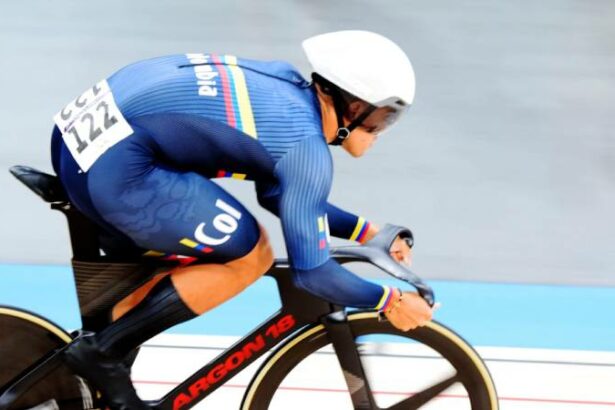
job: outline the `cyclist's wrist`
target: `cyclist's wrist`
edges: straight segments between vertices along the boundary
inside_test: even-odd
[[[371,223],[363,217],[358,217],[354,228],[351,235],[350,234],[349,240],[358,242],[362,244],[371,239],[375,235],[374,230],[375,228],[377,233],[377,228]]]
[[[362,243],[362,244],[372,239],[379,231],[379,226],[374,223],[369,223],[369,225],[363,241],[359,242]]]
[[[383,286],[384,291],[382,296],[377,306],[376,305],[376,310],[383,312],[388,312],[391,308],[393,304],[397,303],[397,301],[401,299],[401,292],[398,288],[394,288],[389,286]]]
[[[395,289],[395,291],[391,298],[390,303],[382,310],[387,314],[389,314],[396,310],[402,302],[403,296],[403,291],[402,293],[400,289]]]

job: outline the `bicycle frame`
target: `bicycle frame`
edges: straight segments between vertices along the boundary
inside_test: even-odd
[[[292,334],[309,325],[324,324],[345,374],[354,374],[356,377],[346,382],[352,383],[352,399],[356,406],[361,407],[373,405],[373,400],[343,308],[329,303],[297,288],[292,282],[290,267],[285,260],[278,260],[267,274],[276,280],[283,307],[248,334],[158,400],[147,402],[151,407],[162,410],[180,410],[190,409],[256,360]],[[70,344],[61,349],[51,352],[0,389],[0,409],[6,408],[19,397],[27,392],[30,387],[61,364],[63,352]],[[352,262],[352,258],[337,255],[339,263]],[[355,388],[357,381],[358,376],[363,387]]]
[[[233,345],[172,390],[163,399],[149,403],[160,410],[171,410],[188,409],[209,395],[268,351],[273,348],[292,334],[309,325],[319,324],[331,314],[338,312],[343,312],[343,308],[331,304],[300,290],[293,285],[290,275],[290,268],[285,261],[276,261],[275,265],[267,274],[275,279],[277,283],[282,302],[281,309],[247,335]],[[354,338],[349,341],[354,347]]]
[[[300,329],[313,325],[323,324],[342,368],[355,408],[376,408],[373,396],[366,378],[344,308],[325,301],[298,288],[293,284],[290,266],[286,260],[278,260],[267,274],[276,280],[282,303],[281,309],[231,347],[180,384],[160,400],[147,402],[154,408],[165,410],[182,410],[191,408],[272,348]],[[109,323],[109,313],[114,305],[137,288],[161,269],[169,270],[167,262],[139,257],[119,257],[120,261],[100,255],[99,232],[97,226],[72,206],[62,189],[57,177],[23,166],[17,166],[10,169],[18,179],[67,217],[73,254],[73,269],[84,330],[99,331]],[[389,258],[387,252],[393,240],[404,232],[411,238],[411,233],[399,227],[385,226],[377,238],[372,239],[372,247],[351,247],[332,249],[332,258],[341,263],[364,261],[380,267],[393,276],[414,286],[429,304],[433,305],[433,291],[411,272],[403,269]],[[61,364],[63,352],[71,343],[57,350],[50,352],[4,386],[0,386],[0,410],[5,409],[33,385]]]

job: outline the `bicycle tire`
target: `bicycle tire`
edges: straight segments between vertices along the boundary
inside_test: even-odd
[[[472,410],[498,410],[499,406],[495,386],[488,369],[478,354],[464,339],[442,324],[432,321],[425,326],[408,332],[403,332],[395,328],[389,322],[379,321],[377,312],[357,312],[347,316],[355,337],[373,334],[385,334],[409,338],[428,346],[437,352],[456,369],[468,394]],[[283,380],[300,362],[329,343],[324,326],[314,325],[295,335],[285,342],[262,364],[246,390],[240,410],[266,410]]]
[[[31,366],[44,356],[70,342],[71,336],[54,323],[34,313],[12,307],[0,306],[0,387],[8,383],[24,370]],[[37,408],[44,409],[75,410],[90,409],[94,407],[93,392],[84,380],[72,373],[67,367],[60,365],[49,374],[33,386],[5,410],[12,410],[33,409]]]

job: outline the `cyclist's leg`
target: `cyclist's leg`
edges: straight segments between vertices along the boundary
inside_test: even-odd
[[[136,394],[124,386],[131,383],[127,373],[118,368],[121,358],[134,348],[153,336],[176,324],[183,322],[233,296],[266,271],[272,263],[272,255],[267,239],[252,216],[240,203],[214,183],[196,173],[178,172],[154,163],[151,153],[144,152],[139,144],[147,137],[137,131],[130,138],[111,148],[88,172],[88,193],[99,215],[109,224],[130,238],[140,247],[166,252],[200,257],[205,264],[179,269],[156,283],[137,306],[99,333],[74,344],[67,352],[67,361],[76,372],[93,381],[107,397],[118,398],[109,404],[120,407],[128,403],[138,409]]]
[[[121,257],[132,257],[142,255],[146,250],[140,248],[128,237],[101,218],[94,206],[88,192],[88,185],[89,173],[83,173],[64,143],[60,132],[58,128],[54,127],[52,134],[51,144],[52,160],[54,170],[64,186],[70,200],[73,205],[78,208],[81,212],[98,225],[99,229],[99,245],[104,251],[106,255]]]
[[[198,257],[200,264],[176,269],[172,272],[172,282],[177,287],[182,298],[195,313],[201,314],[239,292],[263,274],[272,265],[273,257],[267,236],[247,210],[234,198],[215,183],[196,173],[177,172],[151,163],[151,159],[147,160],[146,171],[136,183],[117,184],[130,170],[117,165],[129,162],[118,153],[111,153],[100,159],[114,165],[108,167],[92,168],[89,185],[91,197],[100,216],[135,242],[139,247],[169,253]],[[156,278],[121,303],[115,311],[117,318],[140,301],[160,278]]]
[[[187,303],[198,313],[203,313],[219,302],[204,299],[199,291],[207,288],[202,282],[207,279],[206,272],[218,271],[228,274],[224,282],[228,285],[233,271],[239,289],[233,291],[234,286],[224,287],[232,295],[262,275],[272,263],[272,252],[266,236],[259,236],[261,231],[248,211],[217,185],[197,174],[176,172],[154,165],[152,159],[161,142],[151,135],[149,131],[133,124],[134,134],[128,139],[110,149],[92,168],[88,173],[82,173],[64,144],[58,130],[54,129],[52,144],[54,168],[66,187],[72,202],[84,213],[121,241],[113,252],[118,253],[130,248],[132,253],[142,248],[200,257],[204,261],[213,263],[174,272],[174,282],[181,282],[181,294],[194,301]],[[243,217],[231,240],[218,246],[207,246],[216,250],[208,255],[181,244],[182,239],[194,239],[193,232],[200,222],[205,222],[211,229],[213,220],[221,211],[216,206],[215,200],[227,198],[226,203],[238,208]],[[162,276],[155,278],[121,302],[112,313],[115,320],[142,300]],[[207,140],[183,131],[183,139],[188,139],[189,152],[184,152],[191,160],[190,165],[199,165],[195,153],[207,156]],[[181,153],[175,145],[173,155],[177,158]],[[197,213],[194,209],[213,211]],[[257,243],[253,250],[249,249],[252,243]],[[216,127],[215,132],[226,134]],[[201,163],[201,171],[207,168]],[[137,181],[133,185],[125,181]],[[212,287],[216,280],[211,277]]]
[[[258,242],[248,254],[225,264],[201,264],[177,268],[171,271],[172,281],[185,303],[197,314],[202,314],[239,293],[265,273],[273,262],[273,253],[265,230],[260,226],[260,236]],[[156,276],[117,304],[113,310],[113,320],[117,320],[142,301],[153,287],[169,273],[165,273]]]
[[[102,218],[129,237],[140,247],[164,252],[199,257],[203,264],[175,269],[170,276],[170,280],[160,280],[138,306],[112,325],[100,332],[97,339],[103,351],[119,358],[150,337],[172,326],[211,309],[238,293],[264,273],[270,266],[273,259],[268,240],[250,213],[238,201],[216,184],[197,173],[176,171],[156,164],[146,154],[141,162],[138,156],[138,145],[148,142],[137,142],[109,152],[90,170],[89,191],[92,201]],[[136,173],[140,178],[132,177]]]

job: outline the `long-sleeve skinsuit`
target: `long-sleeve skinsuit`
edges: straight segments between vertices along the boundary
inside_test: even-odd
[[[54,167],[76,206],[106,230],[124,238],[151,255],[176,254],[197,257],[203,261],[224,262],[243,256],[253,248],[259,236],[258,224],[245,207],[210,179],[230,177],[255,181],[259,203],[280,218],[295,281],[299,286],[329,301],[348,306],[382,308],[390,297],[391,289],[361,279],[329,258],[329,232],[335,236],[362,242],[369,226],[368,222],[327,202],[333,174],[332,158],[322,132],[319,104],[313,89],[290,64],[282,62],[263,62],[240,59],[233,56],[198,53],[156,58],[135,63],[120,70],[105,80],[104,88],[96,86],[64,109],[66,122],[57,119],[52,141]],[[104,147],[93,143],[97,138],[109,140]],[[111,130],[122,138],[110,138]],[[90,155],[87,161],[78,159],[85,154]]]

